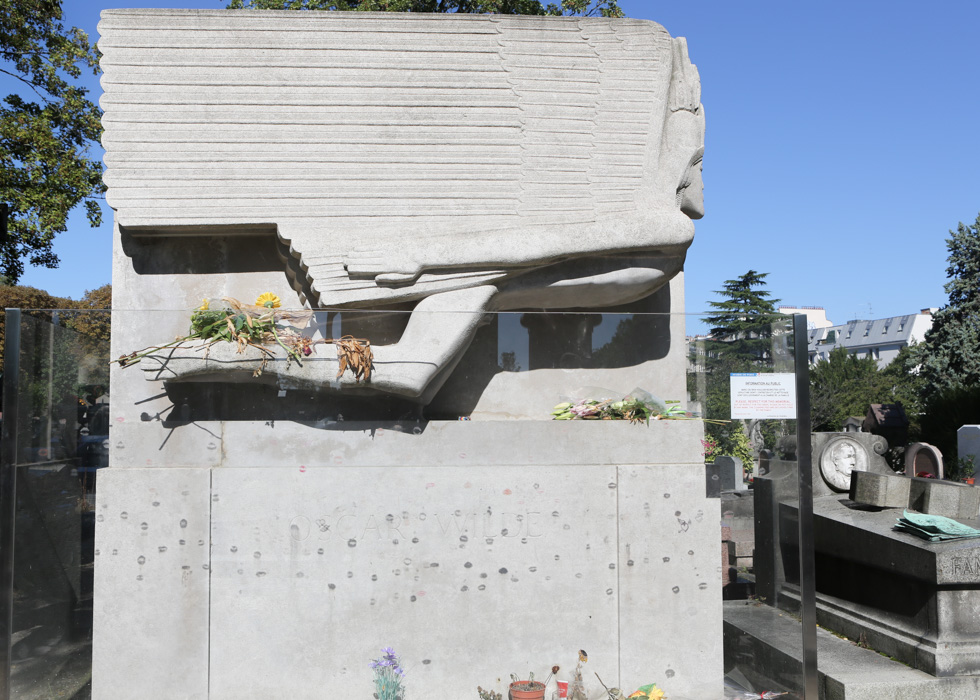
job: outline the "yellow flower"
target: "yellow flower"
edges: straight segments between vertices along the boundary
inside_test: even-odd
[[[267,292],[259,296],[256,302],[256,306],[260,306],[268,308],[279,308],[281,305],[281,299],[273,293]]]
[[[196,310],[208,310],[209,308],[209,301],[207,298],[203,298],[201,306]]]

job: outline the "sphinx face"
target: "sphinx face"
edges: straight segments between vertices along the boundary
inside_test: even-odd
[[[702,163],[704,148],[705,120],[703,105],[699,107],[696,113],[684,110],[672,112],[668,117],[665,126],[663,142],[665,146],[660,165],[660,180],[664,189],[673,194],[676,204],[682,212],[692,219],[701,219],[704,214]]]

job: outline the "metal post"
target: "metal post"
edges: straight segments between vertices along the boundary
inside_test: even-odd
[[[14,538],[16,507],[16,470],[18,447],[18,391],[20,348],[21,313],[19,309],[5,309],[5,335],[4,354],[2,439],[0,439],[0,700],[10,700],[11,655],[13,624]]]
[[[803,662],[804,700],[817,700],[818,694],[814,541],[813,520],[812,459],[811,451],[808,336],[806,315],[794,314],[793,319],[797,412],[797,452],[799,489],[798,512],[798,536]]]

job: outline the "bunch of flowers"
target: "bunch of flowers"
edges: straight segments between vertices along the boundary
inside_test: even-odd
[[[563,402],[553,407],[552,414],[554,420],[628,420],[632,423],[644,422],[648,424],[650,420],[690,418],[690,414],[681,409],[678,401],[667,401],[664,408],[631,396],[618,400],[609,398],[599,399],[581,399],[574,402]]]
[[[403,680],[406,672],[400,667],[400,660],[391,647],[382,648],[382,657],[372,660],[371,667],[374,671],[375,697],[379,700],[403,700],[404,696]]]
[[[214,303],[206,298],[191,314],[188,334],[170,343],[154,346],[122,356],[115,360],[123,367],[138,363],[140,359],[155,352],[191,341],[201,340],[205,348],[216,342],[223,341],[235,343],[239,354],[249,347],[258,348],[263,354],[262,367],[254,372],[255,377],[260,375],[268,360],[277,357],[266,347],[277,345],[285,351],[288,362],[301,363],[301,359],[314,353],[317,343],[335,344],[340,366],[337,379],[349,368],[357,381],[370,379],[373,356],[369,341],[348,336],[337,339],[314,340],[301,332],[308,325],[313,315],[311,310],[291,311],[277,311],[281,306],[281,300],[277,295],[267,292],[258,297],[254,305],[244,304],[233,298],[225,297]]]
[[[719,444],[712,436],[707,436],[701,440],[703,451],[702,455],[704,456],[706,462],[710,463],[713,462],[719,451]]]

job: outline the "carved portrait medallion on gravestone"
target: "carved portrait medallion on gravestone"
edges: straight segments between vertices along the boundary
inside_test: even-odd
[[[856,440],[846,437],[840,437],[827,443],[820,457],[820,469],[825,482],[834,490],[840,492],[846,492],[850,489],[851,471],[868,471],[869,457],[864,447]]]

